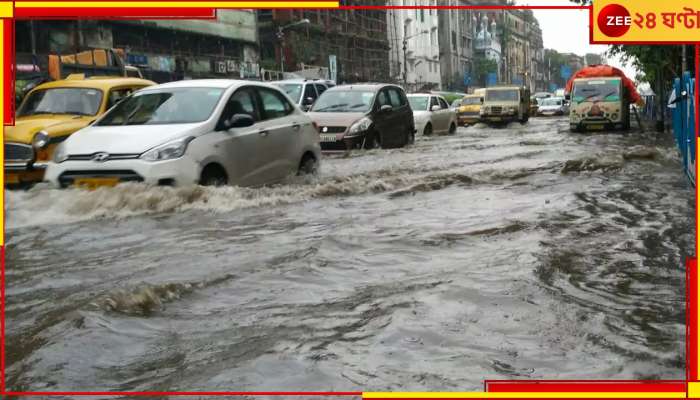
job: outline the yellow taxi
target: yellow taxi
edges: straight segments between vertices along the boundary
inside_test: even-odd
[[[42,181],[45,169],[57,144],[64,140],[73,133],[91,123],[120,100],[137,90],[155,84],[155,82],[138,78],[116,77],[86,77],[82,74],[73,74],[64,79],[41,84],[29,92],[17,110],[15,126],[5,127],[4,142],[4,164],[6,185],[30,184]]]
[[[460,126],[465,126],[476,123],[480,121],[480,112],[484,99],[484,89],[476,89],[473,94],[469,94],[463,98],[457,110],[458,122]]]

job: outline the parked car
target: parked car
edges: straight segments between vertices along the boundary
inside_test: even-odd
[[[83,74],[69,75],[67,79],[44,83],[37,86],[28,93],[17,110],[15,126],[5,127],[4,140],[5,159],[4,164],[6,185],[30,184],[43,181],[46,167],[57,145],[78,130],[85,127],[122,99],[135,91],[156,84],[151,81],[135,78],[111,77],[95,77],[85,78]]]
[[[479,122],[480,122],[480,110],[484,101],[484,91],[482,88],[480,91],[466,96],[461,100],[460,107],[457,114],[459,125],[465,126]]]
[[[418,134],[429,136],[435,133],[444,133],[451,134],[455,133],[457,126],[457,119],[455,111],[449,108],[447,101],[441,96],[430,94],[408,94],[409,102],[413,111],[413,116]]]
[[[413,114],[404,90],[400,86],[389,84],[376,84],[358,84],[337,86],[327,90],[316,102],[308,114],[319,128],[322,149],[326,151],[345,151],[355,148],[392,148],[401,147],[414,142],[415,128]]]
[[[271,83],[279,87],[304,111],[308,111],[320,95],[324,93],[329,88],[335,86],[334,82],[329,80],[307,79],[287,79],[289,80],[276,81]]]
[[[569,111],[568,106],[565,101],[563,97],[549,97],[541,100],[539,104],[537,115],[545,116],[564,115],[568,115]]]
[[[93,187],[131,181],[162,185],[186,185],[191,184],[256,186],[279,181],[294,173],[314,173],[321,159],[318,132],[310,119],[276,86],[258,82],[235,80],[187,80],[154,86],[137,92],[125,99],[90,126],[75,133],[57,148],[46,172],[46,179],[59,187],[78,186]]]

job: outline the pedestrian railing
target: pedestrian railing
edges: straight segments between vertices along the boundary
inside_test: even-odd
[[[676,78],[674,82],[674,89],[676,98],[672,104],[673,132],[683,160],[683,166],[686,174],[695,187],[696,181],[696,149],[697,133],[695,115],[695,81],[689,72],[685,72],[681,78]]]

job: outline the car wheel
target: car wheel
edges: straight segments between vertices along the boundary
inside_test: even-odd
[[[431,136],[432,134],[432,126],[429,122],[425,127],[424,130],[423,135],[426,136]]]
[[[205,186],[222,186],[227,184],[228,180],[225,172],[222,167],[215,164],[211,164],[203,169],[200,179],[200,185]]]
[[[449,130],[449,134],[451,135],[455,134],[457,128],[455,123],[451,123]]]
[[[307,152],[303,157],[299,165],[297,175],[315,175],[318,171],[318,164],[316,158]]]
[[[379,134],[376,132],[370,132],[367,137],[365,141],[365,149],[370,150],[370,149],[381,148],[381,143],[379,139]]]

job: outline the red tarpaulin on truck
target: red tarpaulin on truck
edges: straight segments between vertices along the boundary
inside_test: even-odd
[[[614,77],[616,76],[622,78],[623,83],[629,94],[629,101],[632,103],[641,103],[642,99],[635,86],[632,80],[629,79],[620,69],[607,65],[591,65],[593,66],[588,66],[578,71],[571,77],[567,83],[565,92],[570,94],[573,87],[573,83],[575,79],[582,78],[609,77]]]

